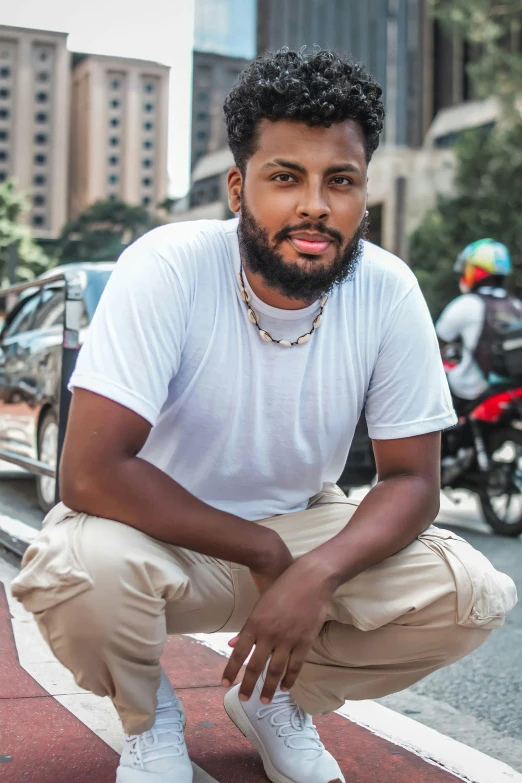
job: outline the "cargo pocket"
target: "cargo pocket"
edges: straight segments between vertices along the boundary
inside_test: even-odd
[[[82,564],[78,555],[80,535],[88,515],[72,511],[61,504],[52,510],[45,520],[43,529],[25,553],[20,574],[14,579],[11,585],[12,595],[22,603],[25,609],[34,614],[38,614],[63,602],[93,587],[93,580]]]
[[[509,576],[496,570],[486,557],[472,547],[469,543],[459,536],[449,531],[432,526],[419,536],[419,540],[445,560],[453,574],[457,593],[457,624],[466,627],[481,627],[485,629],[493,629],[502,626],[508,613],[512,610],[517,601],[516,586]]]

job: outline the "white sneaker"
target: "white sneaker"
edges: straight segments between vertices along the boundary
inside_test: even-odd
[[[186,720],[184,710],[167,677],[162,670],[160,686],[158,690],[158,705],[156,711],[156,720],[153,728],[139,735],[127,735],[116,777],[116,783],[193,783],[193,769],[188,754],[183,733]]]
[[[261,678],[248,702],[244,702],[239,699],[239,684],[227,692],[224,701],[225,710],[230,718],[261,755],[266,775],[274,783],[345,783],[345,779],[335,759],[324,747],[310,716],[305,713],[294,701],[289,693],[283,692],[278,688],[272,702],[267,705],[261,704],[260,697],[263,683]]]

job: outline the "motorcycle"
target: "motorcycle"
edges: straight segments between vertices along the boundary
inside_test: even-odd
[[[496,534],[513,537],[522,534],[522,386],[507,384],[490,388],[487,393],[460,410],[458,424],[453,428],[442,433],[441,490],[446,493],[456,489],[467,490],[477,494],[485,520]],[[376,475],[375,461],[363,414],[358,424],[345,468],[338,483],[345,492],[355,488],[373,483]]]

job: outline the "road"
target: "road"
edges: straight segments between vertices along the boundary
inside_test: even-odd
[[[483,647],[462,661],[434,674],[407,690],[380,700],[384,705],[505,762],[522,773],[522,600],[510,615],[503,629],[492,634]],[[492,535],[481,519],[473,498],[461,493],[459,506],[443,497],[441,514],[437,524],[453,529],[489,558],[498,569],[507,573],[516,581],[519,594],[522,598],[522,539],[505,539]],[[37,507],[34,479],[0,464],[0,512],[38,528],[43,516]]]

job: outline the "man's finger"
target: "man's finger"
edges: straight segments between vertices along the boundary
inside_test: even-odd
[[[265,668],[272,651],[272,645],[264,641],[257,641],[255,651],[252,656],[245,671],[245,675],[242,681],[239,693],[239,698],[243,701],[250,699],[257,682]]]
[[[267,704],[271,702],[277,687],[283,678],[291,652],[291,647],[278,647],[272,655],[264,680],[264,685],[261,694],[261,702]]]
[[[289,658],[286,669],[286,673],[281,683],[282,690],[287,691],[292,688],[296,681],[306,660],[310,647],[309,645],[302,645],[294,648]]]
[[[234,649],[223,674],[222,683],[223,687],[229,687],[235,680],[242,666],[249,655],[255,643],[255,637],[245,629],[238,635]]]

